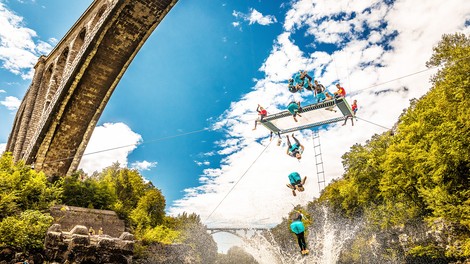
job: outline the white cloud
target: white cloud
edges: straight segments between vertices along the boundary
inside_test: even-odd
[[[285,105],[292,97],[305,100],[312,97],[309,93],[292,95],[287,91],[285,81],[297,70],[304,69],[310,72],[325,85],[332,90],[333,83],[339,80],[348,92],[348,100],[358,99],[359,109],[357,114],[361,119],[354,126],[337,124],[320,131],[322,153],[326,182],[341,176],[343,172],[341,157],[354,143],[363,143],[373,135],[393,126],[404,108],[408,107],[410,98],[418,98],[430,89],[429,79],[434,70],[402,79],[397,78],[422,70],[443,33],[468,32],[465,22],[470,16],[470,1],[460,0],[444,5],[438,0],[427,1],[418,5],[412,0],[395,1],[391,6],[379,0],[367,1],[357,0],[351,1],[301,0],[293,3],[291,9],[287,11],[284,26],[285,32],[279,34],[268,57],[260,68],[265,74],[265,79],[257,80],[253,90],[231,105],[223,114],[213,128],[227,130],[226,139],[217,143],[220,147],[219,154],[225,155],[219,168],[207,168],[200,177],[201,186],[186,189],[184,198],[174,202],[169,211],[173,215],[185,211],[200,214],[203,221],[210,226],[216,226],[222,223],[235,223],[239,226],[267,226],[277,224],[286,213],[296,204],[304,204],[319,194],[313,143],[307,131],[297,132],[306,148],[302,161],[298,162],[285,154],[285,146],[277,146],[275,138],[269,146],[268,131],[261,126],[255,131],[251,130],[257,114],[252,110],[258,103],[266,107],[270,114],[284,109]],[[335,43],[340,49],[330,54],[320,50],[308,53],[292,38],[300,34],[291,34],[303,27],[316,43]],[[286,185],[288,174],[293,171],[308,176],[305,192],[293,197]],[[249,16],[235,11],[234,16],[248,21]]]
[[[6,96],[4,100],[0,101],[0,104],[4,106],[9,110],[17,110],[21,103],[21,101],[17,98],[13,96]]]
[[[50,44],[41,41],[35,42],[37,35],[35,31],[24,26],[23,18],[17,15],[7,8],[4,3],[0,2],[0,60],[2,63],[2,67],[15,74],[20,75],[24,79],[31,79],[33,75],[33,68],[39,55],[49,53],[52,48]]]
[[[149,170],[157,166],[158,162],[151,162],[147,161],[143,160],[145,161],[138,161],[131,163],[131,166],[129,167],[136,169],[140,171]]]
[[[100,171],[104,168],[111,165],[116,162],[119,162],[121,166],[126,167],[128,164],[128,155],[136,148],[138,144],[142,142],[142,137],[138,134],[134,132],[124,123],[106,123],[101,126],[97,126],[94,130],[79,166],[79,168],[83,169],[86,173],[90,174],[96,171]]]
[[[210,164],[210,162],[208,161],[204,161],[200,162],[202,161],[195,161],[197,160],[193,161],[199,166],[206,165],[204,166],[209,166]]]
[[[4,90],[0,90],[0,93],[6,93],[6,91]]]
[[[247,14],[237,11],[233,11],[232,14],[235,18],[241,19],[244,21],[246,21],[251,25],[256,23],[264,26],[272,24],[277,22],[275,16],[271,15],[264,15],[255,9],[251,8],[249,13]],[[235,27],[241,26],[239,22],[234,22],[231,24]]]

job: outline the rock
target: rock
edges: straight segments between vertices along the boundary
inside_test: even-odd
[[[108,250],[106,249],[112,250],[116,248],[116,241],[114,239],[110,238],[102,238],[98,241],[97,245],[98,249],[103,250]]]
[[[119,239],[124,240],[128,240],[133,241],[134,239],[134,235],[131,234],[127,232],[123,232],[119,238]]]
[[[53,224],[50,228],[49,226],[48,232],[61,232],[61,225],[59,224]]]
[[[85,226],[79,225],[77,225],[69,232],[73,234],[84,235],[88,235],[88,230]]]
[[[193,249],[189,245],[181,244],[164,245],[159,243],[153,243],[148,245],[144,255],[139,258],[134,258],[133,263],[138,264],[188,264],[201,263],[201,261],[196,259],[196,255]]]
[[[73,234],[71,239],[70,246],[73,247],[77,246],[78,245],[82,246],[85,245],[85,246],[90,244],[90,237],[87,235],[85,235]]]
[[[125,240],[104,235],[102,236],[89,236],[86,226],[76,226],[69,232],[62,232],[50,231],[46,234],[45,249],[46,258],[49,263],[124,263],[122,264],[132,263],[134,240],[134,236],[128,233],[121,235]],[[50,230],[58,230],[57,227],[51,227]]]

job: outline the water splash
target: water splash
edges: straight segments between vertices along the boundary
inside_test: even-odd
[[[315,213],[314,223],[307,228],[307,241],[310,252],[309,255],[303,256],[300,254],[296,239],[292,239],[287,246],[283,246],[276,242],[273,234],[269,231],[261,233],[256,233],[251,237],[242,239],[244,242],[242,246],[246,252],[250,253],[259,263],[274,264],[303,263],[334,264],[338,262],[342,248],[353,237],[361,225],[357,223],[353,223],[346,221],[347,220],[330,217],[327,207],[323,207]]]

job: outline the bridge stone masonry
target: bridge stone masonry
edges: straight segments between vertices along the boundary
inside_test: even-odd
[[[34,165],[34,169],[43,171],[49,176],[64,176],[76,170],[98,120],[118,83],[131,62],[150,35],[168,13],[178,0],[95,0],[48,56],[41,56],[35,66],[35,73],[31,84],[25,95],[16,115],[11,133],[8,140],[6,150],[13,153],[14,161],[23,160],[28,164]]]

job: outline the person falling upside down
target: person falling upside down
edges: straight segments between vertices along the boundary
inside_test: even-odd
[[[303,151],[304,151],[304,146],[301,144],[300,143],[297,138],[295,138],[294,134],[292,134],[292,138],[296,141],[295,142],[294,144],[291,144],[288,134],[286,137],[287,137],[287,142],[288,146],[286,154],[289,155],[289,156],[297,158],[299,160],[301,159]]]
[[[304,235],[305,229],[304,225],[302,221],[302,214],[300,213],[296,213],[293,218],[293,222],[290,224],[290,228],[292,232],[294,232],[297,238],[299,246],[301,250],[301,255],[305,255],[309,253],[309,251],[307,247]]]
[[[302,86],[299,84],[294,84],[294,78],[293,80],[292,78],[288,80],[288,88],[291,93],[295,93],[299,91],[302,91]]]
[[[289,188],[293,190],[292,191],[293,196],[296,196],[296,190],[300,192],[302,192],[305,190],[303,184],[304,186],[307,177],[304,177],[302,180],[301,177],[298,172],[292,172],[292,173],[288,175],[289,181],[291,183],[287,184],[288,189]]]
[[[308,90],[313,91],[313,87],[312,83],[311,83],[313,79],[306,71],[300,70],[292,76],[293,77],[288,80],[288,88],[290,92],[294,93],[298,92],[302,92],[304,88]]]
[[[302,109],[299,102],[291,101],[287,107],[288,111],[292,114],[295,121],[295,122],[299,122],[298,121],[296,118],[297,114],[300,118],[302,116],[298,113],[303,110]]]
[[[263,107],[258,104],[256,111],[257,111],[259,116],[260,116],[260,119],[259,120],[255,120],[255,125],[253,129],[254,130],[256,130],[257,126],[258,121],[259,122],[263,122],[263,120],[267,115],[267,111]]]

